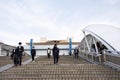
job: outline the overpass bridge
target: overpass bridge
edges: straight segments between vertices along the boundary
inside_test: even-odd
[[[120,36],[119,38],[120,32],[120,28],[114,27],[114,26],[99,24],[95,24],[93,25],[89,25],[83,29],[83,32],[85,36],[81,42],[78,46],[77,48],[79,49],[79,56],[93,63],[101,64],[102,65],[106,65],[115,69],[119,71],[120,71],[120,44],[119,46],[120,42]]]

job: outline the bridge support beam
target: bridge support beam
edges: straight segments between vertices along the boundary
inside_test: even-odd
[[[30,53],[31,55],[31,51],[33,46],[33,39],[30,39]]]
[[[90,47],[87,39],[86,36],[85,32],[83,31],[85,38],[85,39],[87,46],[89,53],[90,51]]]

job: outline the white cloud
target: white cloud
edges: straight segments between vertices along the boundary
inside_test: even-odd
[[[4,31],[0,31],[0,33],[1,41],[8,44],[13,45],[13,44],[16,45],[16,40],[17,42],[19,38],[20,37],[15,35],[17,34],[11,34]]]
[[[86,26],[84,25],[93,24],[99,23],[115,25],[120,26],[119,19],[120,21],[120,12],[118,6],[104,5],[101,8],[99,4],[99,7],[93,4],[92,6],[90,5],[83,5],[75,4],[76,2],[73,4],[72,5],[72,1],[69,1],[69,4],[64,4],[64,7],[62,4],[58,6],[54,2],[50,1],[52,3],[47,3],[44,1],[34,0],[36,1],[30,0],[26,0],[18,1],[12,0],[14,1],[5,1],[7,2],[0,1],[0,19],[1,23],[0,24],[1,28],[0,32],[1,40],[7,43],[16,45],[19,41],[20,41],[24,42],[22,43],[29,42],[30,38],[33,38],[35,42],[36,41],[40,41],[40,37],[46,37],[49,39],[65,39],[68,37],[73,37],[73,40],[76,41],[80,41],[83,37],[83,35],[81,29],[82,29]],[[120,0],[106,0],[105,2],[107,3],[118,4]],[[70,4],[71,2],[72,6]]]
[[[104,2],[108,4],[113,5],[120,3],[120,0],[103,0]]]

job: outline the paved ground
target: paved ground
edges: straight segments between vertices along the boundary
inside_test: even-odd
[[[1,72],[8,69],[13,67],[14,65],[13,61],[10,56],[0,56],[0,72]],[[25,56],[23,56],[22,63],[22,64],[26,64],[31,61],[31,57],[27,55]]]
[[[13,64],[13,61],[10,56],[0,56],[0,67],[2,67],[8,64]],[[22,58],[23,62],[31,58],[31,57],[27,55],[22,57],[24,58],[23,59]]]

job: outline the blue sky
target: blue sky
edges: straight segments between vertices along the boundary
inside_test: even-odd
[[[83,38],[82,29],[86,26],[92,24],[107,24],[112,25],[118,27],[120,27],[120,0],[0,0],[0,41],[4,42],[11,45],[17,45],[19,41],[23,42],[23,44],[30,41],[31,38],[33,38],[34,42],[38,42],[40,41],[40,37],[48,37],[46,38],[51,40],[55,39],[67,39],[67,37],[72,37],[74,42],[75,41],[81,42],[79,41]]]

